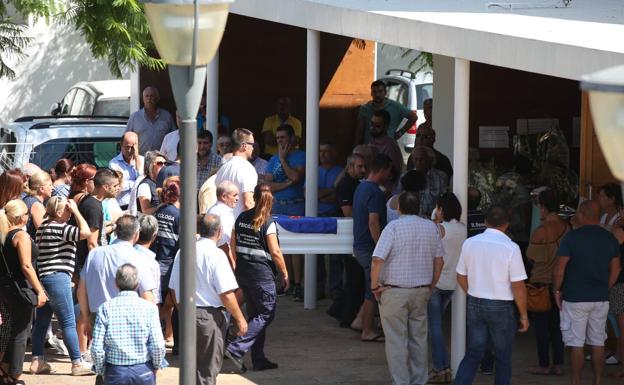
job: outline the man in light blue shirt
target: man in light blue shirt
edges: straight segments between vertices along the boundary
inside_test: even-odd
[[[118,203],[122,210],[126,210],[130,201],[130,193],[135,184],[136,180],[143,175],[144,169],[144,157],[140,155],[138,149],[139,145],[137,133],[131,132],[125,132],[120,143],[121,148],[121,152],[109,162],[109,169],[123,173],[123,180],[116,198]]]
[[[158,308],[152,303],[139,298],[136,291],[139,285],[139,275],[136,267],[131,264],[127,263],[116,269],[115,283],[120,293],[114,298],[107,301],[99,307],[95,323],[91,350],[96,373],[104,377],[104,385],[125,385],[130,384],[155,385],[155,371],[168,366],[165,358],[166,350],[159,319]]]
[[[80,280],[77,293],[81,312],[80,316],[85,325],[91,325],[91,314],[96,312],[101,305],[118,294],[119,290],[115,284],[115,275],[119,267],[124,264],[129,263],[137,268],[139,279],[138,291],[142,298],[155,302],[152,292],[157,286],[144,257],[135,250],[134,246],[139,236],[139,222],[137,218],[131,215],[124,215],[117,220],[115,233],[118,239],[112,244],[95,248],[89,254],[80,275]]]
[[[126,131],[137,132],[139,139],[139,152],[144,155],[147,151],[160,150],[165,135],[175,130],[176,126],[172,116],[169,112],[158,107],[158,103],[160,99],[158,90],[154,87],[149,86],[144,89],[142,94],[143,108],[133,113],[128,120]]]

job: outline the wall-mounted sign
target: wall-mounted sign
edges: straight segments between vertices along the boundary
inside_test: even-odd
[[[479,126],[479,148],[509,148],[509,126]]]

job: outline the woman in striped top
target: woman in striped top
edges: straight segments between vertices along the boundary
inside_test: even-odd
[[[45,335],[51,320],[52,312],[56,314],[63,331],[64,341],[68,349],[72,364],[72,375],[87,375],[92,373],[88,364],[82,361],[78,343],[71,286],[71,277],[74,270],[76,255],[76,242],[87,238],[90,234],[89,226],[80,213],[74,201],[61,196],[54,196],[49,199],[46,206],[46,217],[36,232],[36,242],[40,252],[38,262],[38,273],[41,281],[49,297],[49,304],[37,310],[32,336],[32,352],[33,356],[30,369],[32,373],[41,374],[50,373],[52,369],[50,365],[46,363],[43,356]],[[79,227],[66,224],[72,214]]]

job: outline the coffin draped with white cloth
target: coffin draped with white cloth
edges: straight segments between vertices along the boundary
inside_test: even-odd
[[[280,246],[282,253],[287,254],[347,254],[351,255],[353,251],[353,223],[352,218],[312,217],[292,217],[281,215],[274,215],[277,224]]]

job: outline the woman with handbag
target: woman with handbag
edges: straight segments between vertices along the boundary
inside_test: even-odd
[[[9,306],[11,321],[11,329],[8,339],[8,347],[2,361],[0,373],[3,382],[14,384],[24,383],[19,380],[22,372],[27,339],[30,329],[33,307],[42,307],[47,301],[47,297],[36,273],[33,263],[37,258],[38,253],[37,248],[27,232],[23,229],[29,219],[27,205],[21,200],[15,199],[8,202],[0,212],[0,236],[3,242],[2,251],[3,261],[0,265],[0,274],[11,277],[18,286],[14,293],[5,291],[7,286],[3,286],[3,290],[0,294]],[[11,296],[10,300],[7,296]]]
[[[74,271],[76,256],[76,242],[89,236],[91,232],[87,223],[80,213],[74,200],[59,196],[54,196],[49,199],[46,205],[46,216],[36,233],[36,242],[40,252],[38,262],[38,274],[45,289],[50,298],[50,303],[37,309],[32,336],[32,361],[30,368],[31,374],[49,374],[53,368],[44,360],[44,346],[45,336],[54,312],[63,331],[64,341],[67,347],[72,362],[71,375],[76,376],[93,374],[91,366],[82,361],[79,346],[72,294],[71,278]],[[79,226],[74,226],[67,223],[71,215]]]
[[[533,264],[527,288],[528,298],[528,309],[532,316],[536,335],[539,366],[526,369],[531,374],[546,375],[550,374],[561,375],[564,353],[564,349],[560,327],[559,312],[555,304],[551,288],[552,280],[552,274],[560,241],[570,229],[569,224],[558,216],[559,202],[556,190],[548,189],[539,193],[538,201],[542,223],[533,232],[526,254],[528,258]],[[552,366],[550,359],[550,351],[552,347]]]

